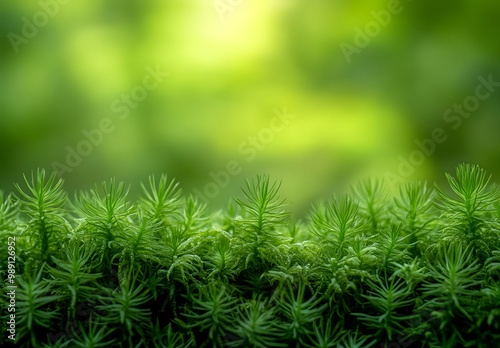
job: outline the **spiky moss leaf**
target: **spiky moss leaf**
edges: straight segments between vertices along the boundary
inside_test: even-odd
[[[223,345],[224,338],[230,331],[229,329],[234,318],[236,304],[240,301],[232,295],[222,283],[216,282],[200,288],[197,296],[189,296],[188,300],[191,305],[185,309],[183,315],[188,321],[182,325],[198,332],[197,336],[197,346],[208,346],[211,344],[203,341],[207,337],[214,347]]]
[[[446,174],[448,182],[455,196],[449,195],[437,186],[436,187],[440,200],[435,204],[444,211],[441,220],[444,236],[443,241],[457,241],[466,246],[471,246],[473,252],[483,263],[487,257],[491,256],[491,251],[497,248],[500,235],[499,231],[495,228],[495,221],[491,217],[494,210],[494,205],[500,198],[500,190],[496,188],[490,188],[489,182],[491,177],[488,177],[485,170],[477,166],[462,164],[456,168],[456,177]]]
[[[183,209],[181,210],[182,216],[182,224],[183,231],[189,235],[199,232],[204,228],[206,223],[208,219],[205,215],[206,209],[206,205],[197,199],[190,195],[184,203]]]
[[[233,250],[230,237],[223,234],[221,234],[214,242],[206,254],[206,258],[204,262],[206,266],[207,276],[210,279],[227,282],[232,281],[238,271],[238,260]]]
[[[430,244],[434,243],[435,235],[435,223],[432,223],[437,219],[437,215],[436,211],[432,209],[435,196],[433,189],[426,184],[428,183],[417,182],[406,184],[400,188],[399,197],[394,197],[394,204],[391,210],[392,215],[395,220],[402,225],[403,234],[410,237],[408,242],[411,246],[412,251],[418,255],[422,254]]]
[[[390,271],[394,270],[394,263],[409,261],[409,249],[411,246],[409,243],[409,236],[403,234],[402,225],[394,226],[396,225],[391,225],[381,231],[380,231],[377,240],[376,238],[378,244],[377,253],[380,259],[380,269]]]
[[[99,253],[100,257],[97,266],[99,270],[104,272],[104,275],[109,276],[112,271],[112,261],[120,250],[117,244],[117,236],[123,234],[125,229],[130,228],[130,222],[128,219],[133,210],[127,200],[128,190],[123,182],[117,183],[114,178],[108,182],[102,182],[102,194],[97,186],[90,191],[90,195],[82,194],[77,204],[80,213],[84,220],[79,227],[82,238],[86,243],[93,246]]]
[[[424,313],[428,313],[434,320],[432,330],[442,333],[446,331],[450,336],[454,334],[463,342],[462,334],[466,333],[473,324],[476,315],[481,294],[480,289],[483,282],[478,260],[474,258],[473,254],[470,249],[465,249],[459,244],[451,244],[446,248],[440,248],[437,264],[427,263],[429,274],[421,289],[425,302],[420,306]]]
[[[366,279],[373,278],[380,265],[379,257],[375,254],[379,252],[377,245],[374,241],[374,236],[368,237],[362,234],[353,238],[351,245],[347,248],[346,253],[341,259],[333,258],[319,258],[315,267],[315,273],[312,279],[315,286],[323,291],[330,305],[334,305],[342,311],[348,310],[351,306],[350,302],[355,300],[359,295],[362,286]]]
[[[28,180],[24,175],[24,179],[27,190],[23,190],[20,185],[14,184],[19,194],[17,198],[20,203],[20,208],[23,213],[27,215],[30,220],[22,226],[22,236],[27,239],[29,246],[28,250],[23,250],[29,260],[45,262],[51,263],[49,254],[56,254],[60,249],[58,246],[66,239],[72,229],[70,225],[66,220],[64,216],[64,207],[66,200],[66,193],[62,190],[63,183],[62,179],[56,180],[56,174],[54,173],[47,178],[46,174],[44,170],[37,170],[36,175],[31,173],[31,180]]]
[[[392,341],[395,335],[402,335],[406,333],[410,321],[418,317],[414,314],[408,314],[413,310],[412,306],[415,301],[411,288],[404,282],[399,279],[383,280],[378,278],[377,282],[367,281],[370,288],[367,295],[362,295],[367,301],[365,309],[366,313],[352,313],[365,325],[369,328],[375,330],[374,336],[383,341],[387,340]]]
[[[399,277],[405,281],[409,288],[413,290],[420,285],[423,280],[428,276],[428,272],[426,267],[421,266],[419,260],[415,258],[411,262],[399,263],[395,262],[394,264],[395,270],[391,278]]]
[[[237,227],[234,234],[235,240],[235,247],[237,254],[241,256],[242,269],[259,269],[264,271],[276,264],[280,264],[281,258],[286,254],[289,240],[280,229],[289,223],[289,214],[284,211],[285,200],[279,198],[278,194],[280,186],[278,182],[270,183],[269,176],[258,176],[256,179],[246,182],[246,189],[242,190],[246,200],[235,199],[243,211],[242,219],[235,219],[235,224]]]
[[[382,180],[376,179],[367,179],[359,182],[358,185],[352,187],[355,196],[360,203],[360,209],[366,222],[370,227],[370,234],[376,234],[381,226],[385,225],[388,219],[389,209],[388,192]]]
[[[122,280],[119,290],[113,291],[108,288],[104,289],[106,295],[97,297],[101,303],[97,308],[101,313],[100,317],[102,322],[115,329],[121,330],[123,339],[136,333],[143,334],[143,327],[147,326],[151,310],[145,306],[151,299],[151,297],[148,290],[142,282],[138,281],[137,276],[128,275],[130,280]]]
[[[16,301],[16,317],[19,318],[16,324],[18,329],[18,338],[21,342],[25,336],[29,336],[30,343],[36,347],[37,341],[36,328],[50,328],[53,324],[54,319],[58,318],[59,311],[52,305],[63,297],[56,295],[50,295],[52,291],[52,286],[50,282],[41,278],[46,264],[42,264],[34,277],[30,272],[26,272],[21,277],[17,278]]]
[[[488,271],[490,275],[495,276],[498,278],[496,279],[500,278],[500,250],[494,250],[496,251],[492,251],[492,256],[486,260],[486,268]]]
[[[324,249],[325,256],[329,257],[342,258],[345,254],[350,242],[354,236],[358,235],[366,229],[366,225],[361,221],[358,210],[358,204],[346,195],[338,198],[336,197],[324,204],[317,204],[310,215],[310,220],[313,227],[312,231],[319,239],[318,241]]]
[[[194,338],[185,330],[175,330],[173,327],[172,322],[162,328],[160,324],[157,320],[154,325],[151,321],[150,325],[150,329],[149,331],[151,335],[146,341],[145,346],[150,347],[175,348],[184,348],[195,347],[194,342]]]
[[[78,348],[76,347],[87,348],[97,348],[108,347],[113,346],[117,344],[117,340],[114,338],[111,339],[107,337],[114,332],[105,325],[97,320],[89,320],[88,327],[84,327],[80,322],[78,328],[78,332],[74,332],[74,337],[68,340],[61,344],[61,347],[71,347]]]
[[[116,241],[117,249],[122,251],[113,256],[112,263],[115,258],[119,258],[119,272],[124,272],[126,268],[141,268],[142,265],[160,264],[162,255],[165,250],[158,237],[159,233],[162,228],[161,221],[145,216],[139,208],[137,212],[129,217],[130,224],[125,228],[117,231],[116,236]]]
[[[282,331],[279,320],[276,320],[275,307],[270,307],[266,300],[262,300],[262,296],[257,295],[251,300],[239,306],[238,309],[237,319],[229,329],[237,338],[226,343],[230,347],[253,347],[257,348],[278,347],[287,347],[286,343],[280,342],[279,338]]]
[[[316,294],[314,294],[307,299],[306,298],[306,286],[303,284],[299,284],[296,290],[290,284],[288,287],[288,291],[284,292],[277,304],[279,312],[283,315],[284,319],[283,330],[283,340],[299,341],[305,339],[307,335],[313,332],[313,323],[321,318],[323,311],[327,308],[327,304],[323,303],[323,299]]]
[[[317,275],[313,278],[314,283],[328,294],[341,294],[351,291],[356,291],[357,283],[365,278],[370,277],[370,273],[375,270],[378,262],[376,252],[375,236],[369,237],[365,234],[369,231],[369,226],[359,210],[358,203],[347,195],[335,198],[323,204],[319,203],[313,209],[310,216],[310,221],[312,233],[317,236],[316,242],[320,251],[313,263]],[[336,302],[340,297],[329,296],[329,303]],[[342,306],[348,306],[344,302]]]
[[[18,201],[15,201],[12,195],[5,196],[3,191],[0,190],[0,233],[13,233],[16,223],[18,211]]]
[[[76,243],[71,243],[66,251],[66,258],[62,260],[52,257],[53,260],[57,267],[50,267],[49,272],[53,279],[51,283],[56,287],[55,291],[69,302],[68,308],[69,318],[75,319],[77,303],[90,299],[95,296],[95,289],[97,285],[97,280],[103,276],[99,273],[90,273],[91,266],[90,262],[92,255],[92,251],[84,246]]]
[[[145,216],[155,221],[159,221],[164,227],[173,227],[180,219],[179,209],[182,205],[181,190],[178,183],[174,179],[169,182],[166,175],[161,175],[158,184],[153,176],[148,177],[149,187],[141,183],[142,192],[142,196],[139,203],[143,211]]]
[[[8,266],[9,246],[11,246],[11,254],[14,253],[16,244],[20,242],[18,234],[16,230],[17,226],[18,205],[17,201],[14,201],[12,196],[5,197],[3,192],[0,190],[0,240],[1,238],[0,247],[0,255],[6,255],[0,261],[0,275],[1,279],[7,279],[7,274]]]
[[[377,341],[365,335],[361,334],[360,335],[358,330],[350,332],[343,338],[339,344],[337,344],[337,348],[369,348],[375,345]]]
[[[334,348],[339,346],[346,335],[347,331],[343,327],[343,323],[341,319],[337,319],[334,326],[334,320],[330,317],[325,320],[324,316],[318,320],[314,326],[314,332],[307,334],[306,333],[307,339],[302,343],[304,347],[311,348]]]
[[[483,293],[481,309],[484,311],[484,315],[483,319],[487,319],[486,320],[487,325],[495,330],[492,331],[500,332],[500,283],[498,281],[482,289],[482,293]]]
[[[171,231],[163,241],[164,243],[165,251],[162,257],[162,262],[167,269],[160,270],[159,273],[165,273],[168,280],[171,281],[179,281],[183,283],[187,286],[189,281],[194,279],[194,278],[199,272],[202,265],[201,259],[197,254],[197,241],[195,237],[189,237],[182,228],[176,228]]]

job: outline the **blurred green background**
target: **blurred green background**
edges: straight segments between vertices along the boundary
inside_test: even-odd
[[[210,204],[215,210],[239,192],[244,180],[262,172],[282,181],[282,196],[287,196],[291,210],[301,215],[313,200],[344,191],[361,177],[398,175],[402,160],[418,149],[414,141],[429,138],[436,127],[444,129],[447,139],[401,179],[440,181],[461,162],[479,164],[493,174],[494,180],[500,181],[500,86],[463,120],[456,115],[444,118],[445,111],[474,94],[481,75],[500,82],[500,2],[492,0],[417,1],[401,0],[398,14],[392,14],[387,23],[375,25],[375,14],[387,10],[390,1],[311,0],[307,1],[264,0],[180,0],[174,1],[140,0],[133,1],[61,0],[24,1],[4,0],[0,4],[0,189],[13,191],[13,183],[22,181],[22,175],[40,167],[52,170],[56,162],[65,166],[69,150],[84,149],[84,132],[98,128],[102,119],[111,119],[113,129],[76,162],[82,162],[63,175],[68,191],[86,189],[113,176],[132,184],[132,196],[150,174],[166,173],[180,181],[184,193],[208,192]],[[140,85],[148,74],[147,66],[170,74],[124,117],[111,106]],[[296,115],[280,132],[268,133],[275,108]],[[347,59],[341,45],[355,45],[356,35],[367,30],[372,28],[366,45]],[[236,175],[219,174],[236,161],[241,169]],[[223,185],[216,183],[209,173],[218,173]],[[254,135],[258,142],[251,146]]]

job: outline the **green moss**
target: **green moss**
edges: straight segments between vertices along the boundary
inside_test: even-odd
[[[227,210],[208,215],[204,205],[192,197],[182,197],[178,184],[163,175],[158,182],[152,176],[136,203],[128,199],[125,185],[112,180],[69,201],[60,181],[40,170],[18,188],[18,195],[0,196],[1,276],[6,280],[13,267],[8,264],[8,237],[15,237],[16,267],[16,344],[21,347],[298,347],[431,347],[495,347],[500,339],[500,228],[499,189],[489,183],[485,171],[476,166],[459,165],[455,176],[447,175],[451,190],[415,183],[403,186],[398,196],[390,197],[381,181],[366,181],[355,187],[353,193],[315,204],[306,220],[293,222],[279,193],[279,185],[263,175],[248,181],[241,196]],[[0,301],[2,317],[0,345],[8,343],[9,297],[3,296]],[[4,281],[2,292],[7,295],[9,283]]]

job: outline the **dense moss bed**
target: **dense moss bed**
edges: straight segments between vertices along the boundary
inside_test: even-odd
[[[262,175],[249,180],[241,195],[228,205],[226,210],[211,214],[196,198],[183,196],[176,181],[152,177],[142,187],[142,196],[135,202],[129,200],[125,184],[111,180],[71,199],[67,197],[61,180],[40,170],[30,176],[9,196],[0,195],[0,273],[2,281],[0,346],[14,343],[20,347],[463,347],[500,347],[500,188],[491,184],[485,170],[473,165],[459,165],[454,175],[447,175],[449,187],[438,187],[423,183],[412,183],[401,186],[399,194],[391,195],[380,180],[367,180],[354,187],[351,194],[335,196],[312,206],[307,219],[296,221],[288,213],[277,183]]]

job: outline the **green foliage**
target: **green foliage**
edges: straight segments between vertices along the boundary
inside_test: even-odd
[[[182,211],[182,222],[181,224],[183,231],[190,234],[202,230],[205,224],[206,220],[205,215],[204,217],[206,206],[191,196],[185,201]]]
[[[220,283],[211,283],[210,285],[200,288],[198,296],[191,299],[193,303],[191,308],[187,308],[184,315],[188,320],[185,326],[196,330],[198,339],[197,346],[208,346],[208,344],[199,338],[203,337],[207,338],[212,342],[214,347],[223,345],[223,339],[228,331],[233,319],[232,314],[235,306],[238,302],[238,299],[234,297],[227,291],[225,286]]]
[[[397,226],[391,225],[379,233],[379,245],[378,252],[382,265],[382,269],[392,269],[392,264],[407,260],[409,254],[408,249],[410,245],[407,243],[408,237],[403,235],[402,226]]]
[[[165,246],[165,251],[162,256],[162,262],[165,266],[165,269],[159,270],[159,274],[164,274],[169,282],[171,282],[171,291],[174,292],[174,287],[176,282],[180,283],[189,288],[189,283],[195,280],[195,276],[199,274],[202,263],[200,256],[196,252],[196,241],[194,237],[188,237],[184,231],[179,228],[175,228],[163,239]]]
[[[313,211],[311,218],[313,227],[313,233],[320,237],[321,244],[325,249],[326,256],[340,258],[345,255],[346,250],[353,237],[360,234],[363,230],[363,226],[361,226],[358,214],[358,206],[348,195],[341,198],[335,198],[324,205],[318,204]]]
[[[270,307],[266,302],[261,299],[260,295],[246,303],[239,306],[238,316],[234,326],[229,329],[237,338],[227,343],[229,347],[254,347],[258,348],[277,347],[287,347],[287,345],[281,342],[279,338],[281,333],[280,322],[276,320],[276,315],[274,307]]]
[[[288,291],[283,294],[278,304],[279,311],[284,317],[284,325],[285,337],[290,340],[303,340],[307,334],[311,333],[313,328],[313,323],[321,318],[323,312],[326,308],[328,304],[322,303],[322,299],[317,297],[316,294],[306,300],[306,288],[304,284],[300,284],[297,290],[296,290],[289,286]]]
[[[336,198],[323,204],[318,204],[314,207],[310,217],[312,228],[312,233],[318,237],[317,243],[321,251],[320,258],[316,257],[316,261],[318,268],[319,285],[326,285],[326,292],[344,293],[351,289],[355,289],[357,280],[369,275],[367,271],[373,264],[374,258],[372,252],[376,249],[367,245],[370,238],[366,236],[369,226],[360,214],[358,208],[358,203],[348,196]]]
[[[103,182],[102,184],[103,194],[101,195],[98,188],[91,189],[90,195],[82,194],[78,203],[79,212],[83,217],[83,222],[79,227],[79,233],[83,234],[83,240],[87,243],[94,246],[99,249],[100,258],[99,261],[99,268],[110,274],[112,259],[117,255],[119,250],[116,239],[121,234],[128,224],[128,218],[131,213],[131,208],[128,204],[126,198],[128,190],[126,190],[123,182],[117,183],[115,179],[111,179],[109,183]]]
[[[74,203],[67,202],[61,181],[41,170],[25,181],[27,189],[17,185],[18,195],[0,196],[0,234],[5,241],[15,239],[15,246],[0,243],[3,256],[16,250],[16,259],[0,261],[0,273],[5,280],[8,272],[16,271],[16,342],[21,347],[367,347],[373,346],[493,347],[500,339],[500,254],[498,188],[489,184],[485,171],[475,166],[460,165],[455,178],[448,175],[452,193],[420,183],[404,185],[396,198],[391,198],[380,181],[366,181],[357,186],[354,196],[344,195],[313,205],[308,221],[292,221],[278,192],[280,185],[263,176],[247,181],[242,198],[230,204],[226,210],[207,214],[206,206],[193,197],[182,198],[178,183],[163,176],[157,181],[151,176],[136,204],[128,200],[126,185],[112,180],[79,195]],[[0,297],[1,329],[6,333],[11,297]],[[9,295],[10,283],[2,284],[2,292]],[[3,334],[0,345],[4,345],[10,340]]]
[[[448,174],[446,175],[450,186],[455,196],[449,195],[439,188],[436,188],[440,199],[437,204],[443,211],[442,222],[445,236],[442,240],[449,241],[457,241],[461,243],[465,246],[472,246],[472,252],[476,255],[483,261],[490,255],[497,245],[500,234],[493,224],[489,216],[494,210],[493,204],[498,202],[500,195],[500,191],[495,188],[490,188],[488,184],[490,180],[485,171],[477,166],[467,165],[459,165],[456,171],[456,179]]]
[[[19,340],[22,341],[25,336],[29,336],[29,342],[36,347],[37,337],[37,328],[43,328],[47,329],[51,327],[53,322],[59,314],[57,308],[49,308],[62,297],[57,295],[50,295],[52,286],[50,282],[41,278],[46,264],[42,264],[34,277],[29,272],[25,272],[24,276],[17,279],[18,288],[16,291],[16,315],[20,318],[17,322],[19,329]]]
[[[404,264],[395,263],[394,265],[396,269],[392,277],[397,276],[405,280],[406,284],[413,290],[423,281],[428,274],[428,270],[424,267],[420,266],[419,260],[414,259],[409,263],[402,263]]]
[[[489,273],[492,275],[500,276],[500,250],[496,250],[492,252],[492,256],[486,260],[486,267]]]
[[[166,175],[162,175],[157,185],[154,175],[149,177],[149,188],[141,183],[143,194],[140,204],[144,212],[145,216],[155,221],[159,221],[163,226],[173,226],[178,218],[178,211],[182,204],[181,197],[181,190],[179,189],[179,185],[175,180],[171,180],[169,184]]]
[[[404,235],[409,236],[408,242],[411,246],[414,252],[420,254],[425,251],[431,242],[432,230],[431,221],[432,223],[432,207],[434,196],[433,191],[428,187],[426,183],[409,183],[400,188],[400,196],[394,199],[394,206],[392,212],[393,217],[402,225]]]
[[[80,335],[65,342],[61,347],[66,347],[97,348],[108,347],[114,344],[115,340],[106,338],[112,333],[107,327],[98,321],[88,321],[88,329],[84,329],[83,325],[79,324],[79,331]]]
[[[12,231],[15,225],[17,212],[17,202],[10,196],[5,197],[4,193],[0,190],[0,229],[1,233],[6,233]]]
[[[117,249],[122,251],[118,254],[114,254],[116,258],[119,254],[119,261],[120,269],[126,268],[141,267],[141,265],[153,262],[159,263],[161,255],[165,250],[158,245],[158,240],[157,236],[161,228],[161,223],[157,220],[152,219],[144,216],[140,210],[135,215],[130,217],[134,223],[123,229],[117,231],[116,238]]]
[[[231,244],[231,240],[230,236],[223,232],[222,232],[210,247],[209,251],[207,251],[205,265],[208,273],[209,271],[208,278],[228,282],[229,280],[233,280],[237,271],[237,257],[234,252]]]
[[[496,340],[500,339],[500,282],[496,282],[482,289],[482,299],[481,310],[483,314],[481,319],[485,322],[485,332],[494,332],[493,337]]]
[[[2,241],[0,244],[0,255],[8,255],[8,243],[9,237],[14,237],[17,235],[16,226],[16,220],[18,213],[18,205],[16,201],[10,196],[4,198],[4,193],[0,190],[0,237]],[[5,279],[8,267],[7,261],[7,257],[3,257],[0,261],[0,275],[1,279]]]
[[[137,281],[135,277],[130,280],[126,280],[122,281],[118,290],[113,291],[109,288],[105,288],[106,295],[98,297],[101,303],[97,308],[101,313],[102,322],[106,324],[113,329],[121,329],[123,334],[127,334],[131,335],[135,332],[142,333],[142,327],[147,324],[150,313],[150,309],[142,307],[150,300],[148,291],[143,284],[136,285]]]
[[[353,187],[354,194],[360,203],[361,210],[367,223],[369,224],[371,233],[376,234],[381,226],[386,223],[388,209],[387,204],[387,192],[381,180],[367,180],[361,181],[358,185]]]
[[[167,325],[162,328],[158,320],[154,325],[151,323],[149,332],[151,333],[151,341],[148,346],[160,347],[163,348],[187,348],[193,346],[193,338],[188,335],[184,334],[180,331],[174,331],[171,324]]]
[[[49,270],[51,276],[53,277],[52,284],[59,288],[57,291],[62,297],[69,300],[68,310],[70,318],[75,319],[77,302],[90,300],[95,295],[94,290],[95,290],[96,282],[102,275],[100,274],[89,273],[90,268],[89,261],[92,255],[82,244],[82,247],[73,242],[66,251],[66,259],[62,260],[52,257],[53,261],[57,266]]]
[[[374,346],[376,342],[375,340],[369,340],[369,337],[361,335],[359,335],[358,331],[354,331],[356,332],[351,332],[344,337],[341,341],[337,346],[337,347],[342,348],[368,348]]]
[[[20,196],[18,199],[21,207],[21,211],[27,215],[30,219],[23,227],[23,233],[30,242],[31,248],[25,251],[28,253],[35,253],[31,259],[35,261],[39,260],[43,262],[50,261],[49,256],[51,254],[57,253],[56,240],[66,237],[68,224],[64,217],[63,209],[66,199],[66,195],[62,188],[63,180],[56,180],[55,172],[47,179],[44,170],[38,170],[35,176],[32,172],[31,181],[24,177],[27,188],[26,193],[19,185],[15,185]]]
[[[408,322],[416,317],[416,314],[405,315],[405,310],[411,313],[411,307],[415,299],[412,296],[412,292],[406,283],[393,279],[389,280],[385,279],[381,281],[380,277],[376,283],[368,279],[368,284],[370,288],[368,294],[363,296],[368,302],[365,308],[366,313],[353,313],[369,328],[375,330],[375,336],[383,341],[387,338],[390,342],[396,334],[404,334],[407,330]]]
[[[435,320],[434,326],[435,334],[443,336],[447,334],[451,336],[456,335],[463,341],[462,335],[470,332],[481,295],[480,286],[482,285],[480,267],[477,260],[474,260],[473,253],[467,249],[463,249],[461,245],[452,244],[445,248],[441,249],[436,265],[428,264],[429,274],[422,287],[422,295],[426,302],[420,308]]]
[[[235,221],[236,229],[234,234],[235,238],[235,248],[242,259],[243,264],[242,269],[253,268],[265,268],[279,263],[284,251],[282,247],[288,241],[285,235],[280,231],[280,227],[284,226],[288,221],[289,215],[283,211],[285,202],[278,197],[278,193],[280,186],[279,182],[270,184],[269,177],[265,176],[258,176],[255,181],[247,181],[247,187],[243,192],[246,200],[235,199],[244,213],[242,219]]]
[[[307,334],[308,340],[305,340],[304,347],[315,348],[331,348],[339,346],[347,332],[342,328],[342,321],[339,320],[335,326],[334,326],[331,318],[329,318],[325,321],[323,317],[319,319],[319,320],[317,325],[314,325],[314,332]]]

